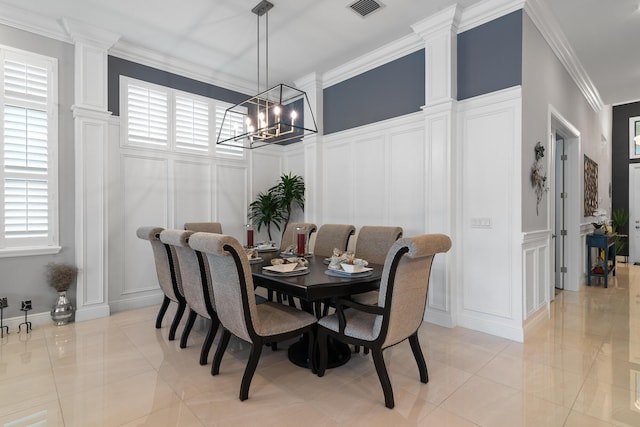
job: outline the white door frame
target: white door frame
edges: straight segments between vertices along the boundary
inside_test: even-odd
[[[629,254],[628,261],[630,265],[640,261],[640,240],[638,234],[640,231],[640,210],[633,209],[640,203],[639,196],[640,189],[636,185],[636,180],[634,180],[634,170],[640,171],[640,163],[629,163],[629,207],[628,248]]]
[[[576,127],[563,117],[556,108],[549,104],[548,127],[547,135],[555,135],[551,139],[548,171],[549,181],[549,188],[555,189],[556,182],[555,169],[555,152],[556,148],[555,137],[556,132],[564,138],[565,152],[568,156],[565,172],[565,190],[568,196],[565,205],[565,221],[567,232],[565,240],[565,265],[567,269],[564,282],[564,290],[578,291],[582,278],[581,263],[582,252],[580,242],[580,209],[582,202],[580,179],[582,175],[580,167],[582,154],[580,133]],[[555,197],[548,197],[547,227],[550,231],[554,229],[555,215]],[[555,293],[554,272],[550,267],[549,271],[550,301]],[[555,254],[554,245],[550,237],[549,263],[551,267],[555,261]]]

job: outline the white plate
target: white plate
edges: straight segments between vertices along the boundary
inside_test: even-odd
[[[279,273],[284,273],[291,272],[295,270],[303,270],[309,268],[307,267],[299,267],[297,263],[284,263],[286,264],[282,264],[267,266],[263,267],[264,270],[266,270]]]
[[[306,253],[302,256],[299,255],[291,252],[281,252],[280,255],[283,258],[287,258],[302,257],[309,258],[313,256],[314,255],[310,253]]]
[[[307,274],[311,271],[307,267],[303,267],[287,272],[280,272],[274,271],[266,267],[264,269],[263,267],[263,272],[268,275],[278,276],[283,277],[297,276]]]
[[[342,270],[338,270],[330,269],[325,270],[325,274],[329,275],[330,276],[346,278],[346,277],[355,278],[362,277],[366,277],[373,274],[371,270],[373,270],[372,268],[368,268],[367,271],[365,271],[357,273],[349,273]]]

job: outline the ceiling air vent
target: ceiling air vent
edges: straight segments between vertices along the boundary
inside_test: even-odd
[[[385,5],[375,0],[359,0],[348,6],[351,9],[363,18],[377,10],[381,9]]]

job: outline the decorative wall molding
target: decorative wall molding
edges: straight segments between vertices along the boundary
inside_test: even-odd
[[[25,31],[67,43],[72,43],[73,41],[61,25],[60,23],[46,16],[28,11],[21,8],[6,4],[3,4],[0,16],[0,23],[9,26]]]
[[[324,73],[323,76],[323,87],[326,88],[397,59],[424,48],[424,42],[415,34],[411,34],[404,37],[379,48],[362,56]]]
[[[560,23],[555,18],[544,0],[527,0],[525,6],[526,12],[574,81],[593,110],[597,113],[601,111],[604,105],[603,101],[597,89],[588,75],[562,31]]]
[[[526,0],[485,0],[463,9],[459,25],[458,26],[458,32],[460,33],[476,27],[523,8]]]

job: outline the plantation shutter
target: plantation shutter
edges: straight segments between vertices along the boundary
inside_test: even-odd
[[[49,199],[50,184],[49,171],[49,116],[47,111],[49,103],[48,72],[46,68],[6,58],[3,61],[3,115],[2,119],[3,133],[3,186],[4,238],[48,237],[50,230]],[[10,246],[5,242],[4,246]]]
[[[209,146],[209,108],[207,103],[191,99],[178,95],[175,99],[175,129],[176,147],[181,149],[194,150],[206,152]]]
[[[168,98],[166,93],[146,87],[129,84],[127,88],[127,139],[130,144],[148,144],[160,147],[166,147],[168,143]]]

